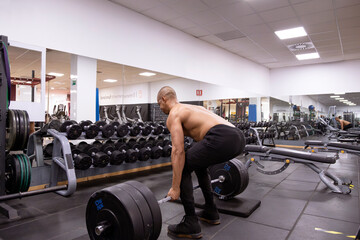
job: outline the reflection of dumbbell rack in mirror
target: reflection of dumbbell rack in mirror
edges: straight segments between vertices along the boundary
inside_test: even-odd
[[[250,129],[256,137],[257,141],[256,140],[257,145],[275,147],[275,143],[274,138],[276,135],[276,128],[272,127],[273,123],[271,122],[254,122],[250,124]],[[270,130],[271,128],[271,132]]]

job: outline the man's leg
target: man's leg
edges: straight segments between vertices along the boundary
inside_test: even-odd
[[[192,171],[185,166],[182,173],[182,177],[180,187],[180,196],[183,206],[184,206],[185,214],[189,216],[195,216],[195,209],[193,193],[193,187],[191,173]]]
[[[214,202],[213,195],[211,187],[211,181],[208,168],[203,168],[201,169],[195,170],[195,172],[197,176],[199,185],[203,193],[205,201],[205,204],[210,207],[215,205]]]

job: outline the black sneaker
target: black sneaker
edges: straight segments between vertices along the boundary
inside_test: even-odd
[[[199,223],[198,220],[197,216],[187,216],[185,215],[182,220],[179,224],[171,225],[168,226],[168,234],[169,234],[178,238],[184,238],[197,239],[202,238],[201,228]]]
[[[198,217],[200,220],[213,225],[217,225],[220,224],[220,219],[218,211],[216,207],[210,207],[212,208],[205,207],[205,209],[201,211],[196,213]]]

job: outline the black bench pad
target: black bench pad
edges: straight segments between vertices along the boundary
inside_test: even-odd
[[[324,141],[316,140],[306,140],[305,143],[305,145],[311,145],[322,146],[326,143]]]
[[[270,154],[275,154],[280,155],[286,157],[292,157],[300,159],[309,160],[316,162],[327,163],[332,164],[336,162],[336,160],[335,156],[329,156],[321,155],[317,153],[312,153],[295,150],[282,148],[273,148],[270,152]]]
[[[272,148],[264,146],[256,145],[246,145],[245,147],[245,151],[248,152],[256,152],[265,153],[270,150],[272,149]]]
[[[347,144],[346,143],[330,142],[326,145],[329,147],[333,147],[340,148],[344,149],[351,150],[359,151],[360,154],[360,146]]]

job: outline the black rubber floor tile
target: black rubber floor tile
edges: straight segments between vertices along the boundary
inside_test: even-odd
[[[19,204],[12,205],[12,207],[18,211],[18,214],[20,218],[12,220],[10,220],[5,216],[1,214],[0,215],[0,229],[6,228],[10,227],[14,225],[18,225],[23,224],[27,222],[32,221],[40,217],[42,217],[48,215],[44,212],[38,209]]]
[[[52,238],[48,239],[49,240],[68,240],[79,239],[81,237],[88,237],[84,239],[89,239],[88,233],[86,228],[75,228],[77,229],[73,229],[73,230]]]
[[[318,183],[287,180],[285,180],[282,182],[269,192],[269,195],[275,195],[284,198],[306,200],[306,201],[310,199],[318,184]]]
[[[327,218],[319,217],[303,214],[297,223],[294,229],[290,235],[288,239],[291,240],[344,240],[354,239],[359,227],[359,224],[341,221]]]
[[[170,219],[182,213],[185,215],[183,205],[181,204],[169,202],[168,203],[164,203],[160,204],[160,208],[162,213],[162,221],[165,222]]]
[[[226,226],[233,221],[239,217],[236,217],[224,214],[220,214],[220,219],[221,223],[218,225],[211,225],[207,223],[205,223],[199,220],[199,222],[201,226],[203,237],[207,238],[205,239],[209,239],[213,236],[219,231],[225,227],[223,226]],[[170,225],[173,224],[177,224],[182,220],[183,216],[183,214],[181,214],[173,218],[166,222],[166,224]],[[195,209],[198,211],[201,209]]]
[[[86,228],[85,213],[85,206],[81,206],[73,209],[41,218],[35,220],[21,225],[3,229],[0,230],[0,236],[5,240],[15,240],[13,239],[22,240],[49,239],[61,236],[76,229],[82,228],[84,229]]]
[[[290,230],[293,226],[297,218],[299,217],[303,210],[307,201],[303,200],[294,199],[286,198],[281,197],[272,195],[267,195],[262,201],[261,205],[251,216],[246,219],[249,221],[259,223],[271,226]]]
[[[251,178],[248,186],[243,193],[240,194],[241,197],[255,199],[260,200],[276,185],[266,183],[266,181],[260,182],[253,182],[253,181]]]
[[[358,196],[346,195],[341,194],[331,193],[316,192],[311,199],[308,204],[304,212],[304,213],[312,215],[330,218],[358,223],[360,223],[359,208],[359,200]]]
[[[215,240],[261,240],[280,240],[285,239],[289,232],[285,230],[259,224],[251,222],[246,221],[242,219],[237,219],[226,226],[221,230],[217,232],[215,236],[210,239]]]
[[[314,171],[309,168],[304,168],[300,169],[297,169],[287,177],[287,180],[294,180],[308,182],[313,182],[318,183],[320,180],[319,175]]]

